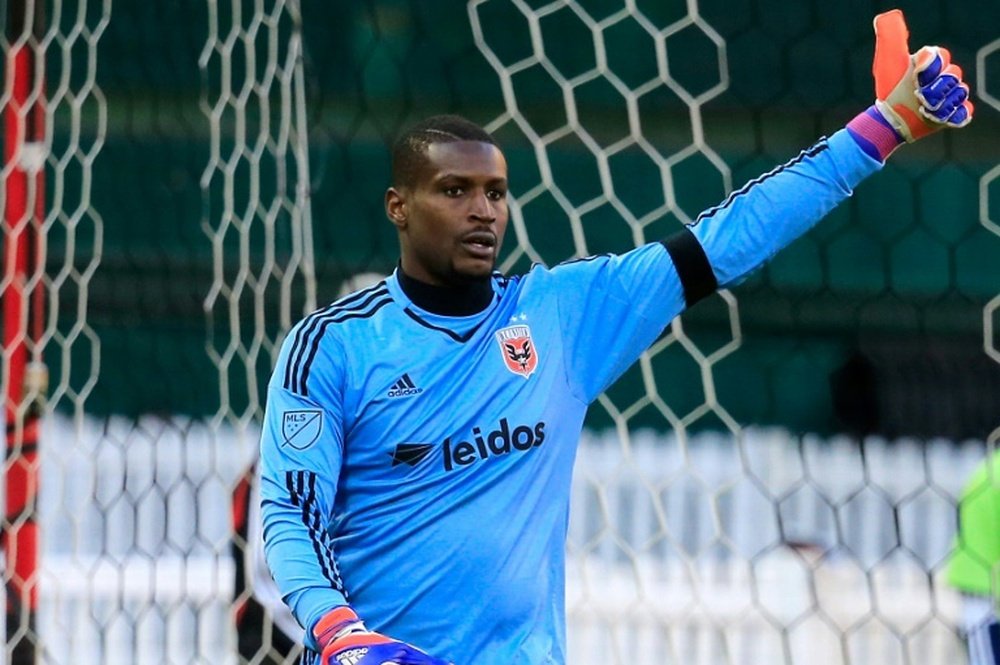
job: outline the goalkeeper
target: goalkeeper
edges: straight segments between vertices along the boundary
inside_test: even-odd
[[[677,314],[719,288],[734,284],[806,231],[843,200],[899,146],[943,128],[965,126],[973,115],[967,87],[945,48],[925,47],[910,55],[902,13],[895,11],[876,17],[875,104],[831,136],[743,187],[673,236],[620,255],[597,256],[509,276],[493,272],[508,220],[508,178],[503,154],[489,133],[461,118],[440,115],[418,124],[399,139],[393,150],[392,183],[385,196],[386,214],[399,233],[401,260],[395,272],[379,284],[339,300],[303,319],[287,336],[270,383],[262,443],[262,509],[266,558],[283,598],[306,631],[307,661],[331,665],[536,665],[565,663],[564,552],[573,461],[587,407],[640,356]]]

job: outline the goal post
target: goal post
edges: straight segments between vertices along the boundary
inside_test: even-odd
[[[3,379],[5,403],[6,451],[4,461],[5,507],[2,542],[5,558],[4,574],[6,605],[6,659],[15,664],[33,664],[36,659],[36,614],[38,594],[38,520],[37,516],[39,420],[47,386],[42,337],[45,321],[45,297],[43,277],[46,253],[44,228],[45,218],[44,163],[46,151],[45,86],[43,48],[45,17],[44,6],[30,0],[8,2],[6,9],[4,93],[3,230],[4,239],[2,292],[3,338]]]

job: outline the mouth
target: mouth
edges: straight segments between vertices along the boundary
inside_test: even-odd
[[[493,233],[486,231],[473,231],[462,236],[461,240],[461,244],[468,253],[478,258],[487,259],[493,259],[497,242],[497,238]]]

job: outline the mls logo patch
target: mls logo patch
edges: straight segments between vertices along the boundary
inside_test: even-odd
[[[537,368],[538,356],[531,335],[530,329],[526,324],[511,326],[498,330],[495,334],[503,359],[508,370],[527,379]]]
[[[285,443],[299,450],[305,449],[317,440],[322,430],[322,412],[317,409],[306,410],[286,411],[282,417],[282,433]]]

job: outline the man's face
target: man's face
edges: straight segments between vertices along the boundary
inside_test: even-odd
[[[389,189],[386,195],[386,212],[400,232],[402,268],[407,275],[430,284],[442,286],[488,278],[493,271],[508,220],[507,189],[507,166],[502,152],[492,144],[474,140],[431,144],[427,148],[426,161],[412,185]]]

